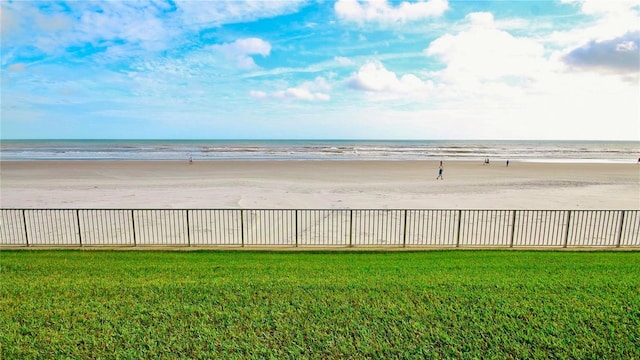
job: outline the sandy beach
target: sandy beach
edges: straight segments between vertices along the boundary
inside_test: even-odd
[[[444,180],[437,180],[439,163],[429,161],[213,161],[189,163],[172,161],[5,161],[0,164],[1,208],[227,208],[322,209],[327,208],[436,209],[640,209],[640,166],[633,164],[601,164],[512,162],[508,168],[502,163],[493,163],[488,166],[475,162],[444,162]]]

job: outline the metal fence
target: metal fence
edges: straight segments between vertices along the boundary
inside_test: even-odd
[[[329,210],[231,209],[176,210],[168,209],[0,209],[0,246],[249,246],[289,246],[356,247],[361,246],[392,247],[640,247],[640,210],[463,210],[333,209]]]

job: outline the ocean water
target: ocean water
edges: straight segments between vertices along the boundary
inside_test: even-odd
[[[487,157],[492,161],[573,162],[594,162],[636,163],[640,155],[640,142],[628,141],[490,141],[452,140],[413,140],[409,141],[385,140],[2,140],[0,144],[0,160],[186,160],[191,157],[196,161],[241,160],[406,160],[481,161]]]

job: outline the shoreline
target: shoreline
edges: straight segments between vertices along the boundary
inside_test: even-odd
[[[625,163],[547,163],[511,161],[508,168],[504,162],[493,161],[488,167],[477,161],[444,161],[444,180],[436,180],[439,161],[425,160],[215,160],[197,161],[190,165],[188,161],[138,160],[56,160],[0,161],[0,208],[202,208],[344,209],[348,208],[413,209],[560,209],[640,209],[640,165]]]
[[[372,159],[368,158],[356,159],[347,158],[325,159],[308,158],[310,159],[298,158],[285,159],[271,158],[236,159],[234,158],[193,158],[193,162],[203,163],[230,162],[393,162],[437,162],[441,161],[453,163],[478,163],[482,164],[484,158],[437,158],[433,157],[422,159]],[[613,164],[640,165],[640,161],[633,159],[565,159],[555,158],[551,159],[537,158],[526,159],[518,158],[491,158],[491,164],[500,164],[504,165],[508,159],[510,164],[523,163],[556,164]],[[183,160],[175,159],[121,159],[103,158],[87,159],[83,158],[73,159],[2,159],[0,156],[0,164],[5,163],[38,162],[48,163],[65,162],[133,162],[145,163],[149,162],[188,163],[189,159],[188,157]]]
[[[242,140],[113,140],[57,140],[9,141],[0,142],[0,161],[138,161],[187,161],[191,156],[196,161],[396,161],[482,161],[487,157],[494,161],[510,161],[558,162],[570,163],[575,162],[636,163],[640,152],[640,141],[537,140],[378,140],[374,139],[346,140],[309,139],[305,140]]]

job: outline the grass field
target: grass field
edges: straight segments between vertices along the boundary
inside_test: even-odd
[[[411,358],[520,358],[625,359],[640,358],[640,252],[454,251],[411,252],[171,252],[139,251],[71,251],[0,251],[0,334],[2,359],[59,358]]]

